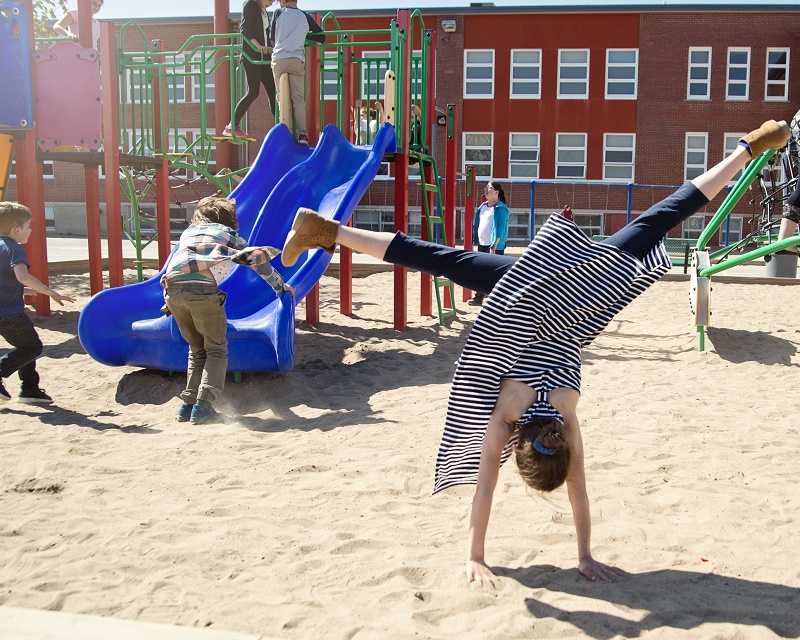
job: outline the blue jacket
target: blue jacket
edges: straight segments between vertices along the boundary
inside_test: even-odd
[[[491,244],[494,245],[495,240],[498,240],[496,250],[505,250],[508,232],[509,210],[504,202],[498,201],[494,209],[494,221],[491,240]],[[481,211],[486,204],[485,201],[475,214],[473,224],[473,243],[478,245],[478,231]]]

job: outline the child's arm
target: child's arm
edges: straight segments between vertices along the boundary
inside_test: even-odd
[[[485,538],[491,511],[494,490],[496,486],[500,467],[501,454],[510,437],[512,431],[506,423],[501,420],[499,414],[495,411],[490,418],[482,445],[477,482],[472,504],[467,552],[466,573],[468,582],[476,582],[481,586],[488,584],[494,587],[493,574],[485,562]]]
[[[53,26],[53,31],[58,34],[69,39],[77,42],[80,38],[68,28],[73,24],[74,20],[70,12],[66,12]]]
[[[29,273],[27,266],[23,263],[18,263],[13,266],[14,273],[18,281],[26,288],[35,292],[47,295],[63,306],[63,301],[75,302],[75,299],[69,296],[64,296],[43,284],[35,277]]]
[[[551,403],[561,412],[564,419],[564,430],[570,445],[571,457],[570,466],[566,480],[568,495],[572,509],[577,538],[579,557],[579,563],[578,568],[581,574],[593,581],[598,577],[605,582],[610,582],[621,577],[608,566],[593,559],[591,552],[591,515],[585,479],[584,454],[582,439],[575,406],[577,402],[572,406],[572,410],[566,410],[551,398]]]

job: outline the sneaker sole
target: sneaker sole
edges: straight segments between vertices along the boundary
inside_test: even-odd
[[[18,398],[18,402],[25,404],[52,404],[53,400],[38,399],[30,398]]]
[[[10,397],[6,397],[2,395],[0,395],[0,404],[3,404],[8,402],[12,399]]]

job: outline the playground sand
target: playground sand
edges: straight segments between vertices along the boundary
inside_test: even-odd
[[[712,302],[715,321],[703,353],[697,351],[688,308],[688,282],[659,282],[623,312],[586,353],[581,404],[595,558],[620,568],[624,580],[612,585],[590,583],[577,574],[575,537],[566,493],[562,489],[546,499],[526,491],[511,462],[501,470],[487,543],[487,558],[499,575],[496,591],[468,587],[462,575],[472,488],[458,487],[431,498],[434,463],[454,364],[477,310],[462,304],[460,317],[445,328],[418,314],[418,275],[409,275],[409,331],[399,334],[392,329],[392,273],[383,273],[355,280],[353,317],[338,316],[338,281],[323,277],[321,323],[310,328],[299,308],[295,370],[289,375],[246,375],[242,384],[228,383],[220,409],[230,417],[226,424],[195,427],[173,421],[184,376],[98,365],[84,355],[76,335],[79,308],[87,299],[87,275],[54,276],[56,289],[77,295],[80,302],[35,321],[46,346],[40,365],[43,386],[57,401],[52,409],[8,403],[0,418],[0,604],[291,638],[733,638],[799,637],[800,633],[800,579],[796,535],[800,519],[799,433],[797,288],[771,285],[715,284]]]

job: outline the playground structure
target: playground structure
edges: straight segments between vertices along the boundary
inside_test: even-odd
[[[762,258],[768,259],[777,252],[800,245],[800,236],[795,235],[777,242],[774,232],[780,221],[780,215],[774,215],[781,210],[781,205],[793,191],[798,178],[793,175],[793,164],[786,153],[772,149],[766,151],[750,163],[698,239],[692,257],[690,289],[691,308],[698,339],[698,348],[702,351],[705,347],[705,330],[711,323],[710,297],[711,291],[711,276],[737,266]],[[762,219],[755,231],[733,245],[724,247],[712,253],[708,249],[708,242],[726,220],[734,207],[755,180],[759,180],[761,194],[758,199],[763,207]],[[788,180],[775,183],[774,172],[770,171],[770,185],[765,187],[763,172],[777,152],[785,159],[784,170],[790,176]],[[734,250],[744,248],[750,244],[763,245],[735,256],[731,255]]]
[[[387,30],[342,30],[332,13],[321,19],[329,42],[307,48],[307,99],[310,138],[320,143],[309,151],[299,146],[278,126],[267,137],[250,179],[246,169],[230,170],[219,146],[216,155],[217,171],[209,171],[209,157],[221,122],[227,123],[235,102],[236,58],[243,53],[240,34],[195,35],[177,52],[167,52],[159,42],[148,46],[142,31],[130,22],[115,36],[112,24],[102,24],[99,55],[85,43],[58,42],[33,56],[47,65],[50,81],[57,74],[60,94],[48,93],[37,69],[28,75],[28,96],[57,105],[85,100],[70,137],[43,108],[14,127],[1,120],[2,133],[15,137],[19,200],[34,211],[36,243],[32,236],[32,273],[48,282],[40,164],[44,158],[84,164],[92,299],[82,312],[78,332],[88,352],[102,362],[176,370],[185,368],[187,346],[171,320],[160,315],[161,291],[157,277],[121,291],[123,224],[133,223],[129,239],[143,249],[141,199],[154,188],[156,201],[156,237],[160,265],[164,265],[171,250],[169,210],[171,181],[177,171],[193,171],[222,193],[237,198],[242,233],[251,243],[280,246],[298,206],[310,206],[346,224],[381,162],[394,162],[395,230],[408,230],[408,164],[411,156],[421,168],[424,212],[423,238],[445,243],[455,235],[457,109],[448,107],[446,188],[443,195],[432,149],[433,81],[435,66],[435,32],[426,30],[420,13],[401,9]],[[294,302],[249,295],[254,284],[236,268],[221,288],[232,293],[228,303],[232,343],[243,336],[241,357],[232,349],[231,368],[237,371],[292,369],[295,304],[305,297],[308,322],[319,322],[318,281],[331,258],[315,250],[291,270],[279,269],[299,295]],[[216,103],[214,128],[201,108],[199,134],[190,141],[180,135],[175,98],[179,85],[191,77],[203,106],[207,97],[207,78],[215,75]],[[366,86],[366,100],[385,99],[385,123],[368,146],[353,146],[357,133],[352,126],[354,96]],[[440,321],[456,311],[452,282],[422,276],[421,314],[430,315],[435,291]],[[103,166],[107,176],[121,175],[121,182],[106,180],[110,289],[103,292],[97,166]],[[22,21],[3,32],[15,46],[32,42],[31,24],[23,24],[32,4],[2,0],[1,15],[20,15]],[[352,311],[352,255],[344,248],[340,260],[340,311]],[[406,270],[395,267],[395,329],[406,329]],[[336,73],[337,100],[323,108],[324,77]],[[386,50],[386,58],[359,58],[359,47],[379,45]],[[119,196],[124,192],[132,202],[132,220],[122,220]],[[123,43],[131,40],[129,32],[143,36],[140,51],[124,51]],[[36,312],[49,314],[49,299],[37,295]],[[89,22],[88,0],[79,0],[80,19]],[[417,124],[411,122],[412,81],[418,114]],[[271,344],[262,357],[254,357],[254,345]],[[74,60],[83,63],[79,72],[60,65]],[[244,173],[246,178],[234,189],[234,181]],[[467,184],[472,195],[474,176]],[[103,79],[100,97],[100,64]]]

